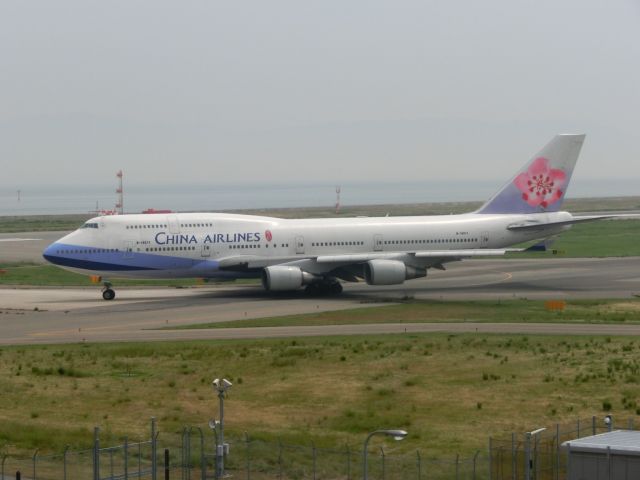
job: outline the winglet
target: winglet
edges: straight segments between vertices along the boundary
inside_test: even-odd
[[[563,201],[576,162],[585,138],[585,134],[561,134],[556,136],[539,152],[499,191],[476,212],[482,214],[502,214],[552,212],[559,211]]]

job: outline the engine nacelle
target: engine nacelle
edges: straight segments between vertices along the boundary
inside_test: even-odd
[[[415,267],[405,265],[403,261],[383,259],[375,259],[367,262],[364,266],[365,279],[368,285],[387,285],[402,284],[405,280],[422,277],[426,277],[426,268]]]
[[[299,267],[291,266],[271,266],[264,268],[262,275],[262,284],[265,289],[269,291],[287,291],[296,290],[319,279],[315,275],[302,271]]]

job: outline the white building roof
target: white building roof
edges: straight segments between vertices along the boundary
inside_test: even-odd
[[[636,455],[640,456],[640,431],[618,430],[614,431],[564,442],[561,447],[569,449],[570,452],[606,453],[630,455]]]

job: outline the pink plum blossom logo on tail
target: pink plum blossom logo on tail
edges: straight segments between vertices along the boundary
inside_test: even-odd
[[[566,182],[566,175],[564,171],[559,169],[550,168],[548,158],[540,157],[534,160],[529,167],[526,172],[520,173],[515,179],[513,183],[522,193],[522,199],[531,206],[535,207],[539,206],[546,208],[561,199],[564,193],[564,189]]]

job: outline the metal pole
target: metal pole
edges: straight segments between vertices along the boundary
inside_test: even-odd
[[[151,467],[152,473],[152,480],[157,480],[157,447],[156,424],[156,418],[151,416],[151,445],[152,453],[151,451],[152,457]]]
[[[371,432],[366,438],[363,449],[363,479],[366,480],[368,479],[368,458],[367,451],[368,443],[370,439],[376,432]]]
[[[347,480],[351,480],[351,454],[349,445],[346,446],[347,467]]]
[[[246,454],[246,464],[247,480],[250,480],[251,462],[250,464],[251,459],[250,452],[250,440],[247,432],[245,432]]]
[[[70,448],[70,446],[66,446],[63,453],[63,480],[67,480],[67,457],[68,451]],[[4,472],[3,470],[2,475],[3,480],[4,480]]]
[[[110,465],[110,479],[113,479],[114,477],[114,457],[113,459],[114,449],[112,448],[109,449]]]
[[[33,455],[33,480],[35,480],[37,479],[36,470],[37,456],[39,449],[36,449]]]
[[[313,470],[313,480],[316,480],[317,470],[317,450],[316,450],[314,442],[312,440],[311,444],[312,446],[312,450]]]
[[[531,480],[531,454],[530,447],[531,435],[528,431],[525,436],[526,443],[525,444],[525,480]]]
[[[170,480],[170,460],[169,449],[165,448],[164,453],[164,480]]]
[[[416,451],[417,459],[417,480],[421,480],[421,458],[419,450]]]
[[[385,480],[386,476],[386,471],[385,456],[384,451],[382,447],[380,447],[381,454],[382,468],[382,480]]]
[[[2,480],[4,480],[5,474],[5,463],[7,456],[5,453],[2,458],[1,466],[0,471],[2,476]]]
[[[278,464],[279,468],[279,474],[278,478],[281,479],[282,479],[282,456],[283,446],[281,440],[281,439],[278,440],[279,446]]]
[[[94,480],[100,480],[100,448],[99,431],[99,427],[94,427],[94,453],[93,457],[94,466],[93,471],[94,469]]]
[[[474,456],[473,461],[473,480],[476,480],[476,474],[477,458],[479,454],[479,451],[477,451]]]
[[[128,480],[128,437],[124,436],[124,476],[125,480]]]
[[[594,416],[592,416],[592,435],[596,435],[596,417]]]
[[[219,466],[220,473],[219,478],[222,478],[224,475],[224,389],[219,392],[219,400],[220,405],[219,409],[220,413],[220,433],[219,440],[220,444],[218,446]]]
[[[456,480],[459,480],[459,454],[456,454],[455,467],[455,476]]]
[[[517,451],[516,436],[514,432],[512,432],[512,480],[516,480],[517,476]],[[489,479],[492,479],[491,475]]]
[[[16,480],[21,480],[21,472],[18,470],[16,473]]]
[[[555,476],[554,474],[555,480],[559,480],[559,475],[561,459],[560,453],[561,455],[560,446],[561,441],[560,434],[560,426],[557,422],[556,427],[556,461]]]

